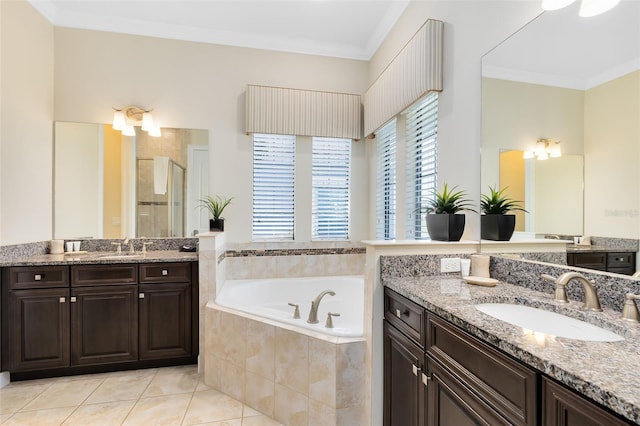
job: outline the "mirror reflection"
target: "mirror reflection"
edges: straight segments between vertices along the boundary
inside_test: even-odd
[[[640,2],[622,2],[618,7],[602,15],[590,18],[579,18],[577,4],[558,11],[544,13],[483,57],[482,64],[482,191],[486,193],[488,186],[513,186],[516,191],[509,196],[525,201],[525,208],[533,212],[518,219],[519,229],[541,237],[545,235],[577,236],[588,235],[611,239],[640,239],[639,205],[640,201],[638,162],[640,154]],[[537,141],[542,138],[561,142],[562,158],[516,160],[526,177],[533,182],[533,191],[521,191],[522,184],[506,180],[507,166],[525,151],[534,150]],[[528,173],[534,168],[535,177],[545,178],[553,189],[546,188]]]
[[[54,147],[54,238],[64,239],[144,237],[186,237],[208,228],[208,216],[205,210],[198,208],[198,200],[208,193],[208,130],[164,128],[160,137],[153,137],[137,128],[134,136],[124,136],[107,124],[56,122],[55,126]]]

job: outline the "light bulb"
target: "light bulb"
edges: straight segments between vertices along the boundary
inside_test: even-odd
[[[131,125],[125,125],[124,130],[123,128],[122,134],[125,136],[135,136],[135,130],[133,126]]]
[[[550,153],[550,157],[555,158],[561,157],[562,156],[561,147],[559,142],[555,142],[551,147]]]
[[[126,126],[126,122],[124,114],[121,110],[116,110],[114,113],[112,127],[114,130],[118,130],[122,131],[125,127]]]
[[[152,116],[150,112],[144,112],[142,118],[142,130],[147,131],[151,131],[154,127],[153,117]]]

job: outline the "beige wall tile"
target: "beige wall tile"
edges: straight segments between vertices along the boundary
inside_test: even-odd
[[[204,359],[204,380],[205,384],[215,389],[221,390],[221,373],[223,366],[224,361],[216,356],[212,353],[208,353]]]
[[[275,389],[275,403],[274,416],[276,420],[288,426],[308,426],[308,398],[304,395],[289,389],[283,386],[276,384]]]
[[[366,345],[364,341],[338,345],[336,373],[336,407],[339,408],[358,406],[364,403],[365,389],[365,368],[363,368],[365,360]]]
[[[249,406],[258,411],[272,418],[274,414],[275,394],[275,384],[272,380],[268,380],[256,374],[247,372],[245,385],[246,393],[244,402]]]
[[[365,411],[364,406],[355,406],[357,407],[342,408],[336,410],[336,426],[343,426],[364,425],[369,424]]]
[[[286,386],[291,389],[308,396],[308,361],[309,337],[286,330],[277,328],[276,331],[276,352],[275,373],[276,383]]]
[[[221,361],[220,390],[230,396],[240,401],[245,401],[245,371],[243,367],[239,367],[236,365],[226,361]]]
[[[309,338],[309,397],[312,399],[330,407],[335,407],[336,401],[336,345],[332,343],[327,342],[317,339]]]
[[[309,400],[309,419],[308,426],[336,426],[336,409],[312,400]]]
[[[224,360],[234,364],[243,369],[245,368],[246,350],[246,318],[220,311],[220,346],[224,355]]]
[[[261,322],[251,320],[247,320],[246,355],[246,370],[259,375],[273,382],[275,379],[275,327]]]

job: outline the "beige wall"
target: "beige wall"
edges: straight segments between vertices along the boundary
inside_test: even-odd
[[[585,95],[585,234],[590,235],[626,238],[640,238],[640,222],[639,218],[640,200],[640,110],[640,70],[588,90]]]
[[[430,18],[444,21],[444,48],[443,91],[440,96],[438,119],[438,180],[441,187],[443,183],[455,184],[466,190],[479,206],[480,194],[480,165],[479,161],[481,137],[481,57],[498,44],[541,12],[538,1],[520,1],[516,2],[494,1],[412,1],[370,61],[369,72],[369,84],[375,79],[426,20]],[[467,214],[467,225],[462,239],[480,239],[479,216]],[[372,185],[369,202],[371,235],[375,235],[375,206],[374,189]],[[399,187],[397,193],[405,194],[405,187]],[[373,162],[371,162],[371,175],[375,177]]]
[[[134,104],[146,108],[154,108],[154,118],[161,126],[208,129],[210,148],[210,193],[237,197],[225,213],[226,218],[225,231],[229,242],[251,242],[252,145],[250,137],[244,133],[244,94],[247,83],[362,94],[366,88],[367,62],[152,38],[56,27],[55,120],[82,122],[110,122],[113,108]],[[357,142],[353,144],[352,240],[367,239],[367,201],[368,187],[365,142]],[[311,221],[299,212],[308,209],[306,192],[297,194],[298,220],[296,224],[296,238],[304,240],[304,235],[310,235]],[[308,171],[310,164],[304,155],[296,167]],[[303,153],[308,149],[301,146]]]
[[[103,238],[119,238],[123,237],[123,231],[121,227],[122,220],[122,137],[119,131],[113,130],[111,126],[103,126],[104,138],[104,176],[103,191],[104,195],[103,204]]]
[[[526,210],[531,210],[531,207],[527,205],[525,194],[525,161],[523,158],[523,152],[518,150],[513,150],[499,153],[499,184],[490,186],[497,190],[505,189],[504,194],[508,197],[521,203],[518,205]],[[516,215],[516,222],[515,231],[525,231],[525,212],[516,210],[511,213]],[[489,195],[489,187],[483,187],[482,192]]]
[[[53,77],[54,60],[53,27],[25,1],[0,1],[0,112],[0,244],[5,245],[51,239],[52,232],[52,168],[53,100],[54,96]]]

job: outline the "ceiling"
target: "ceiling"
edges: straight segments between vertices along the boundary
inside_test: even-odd
[[[370,59],[411,0],[160,0],[29,0],[31,4],[55,26],[105,31],[227,45],[365,60]]]
[[[640,68],[640,0],[623,0],[619,5],[604,14],[588,18],[582,18],[578,16],[579,1],[561,10],[546,12],[542,14],[483,57],[483,76],[585,90]]]

